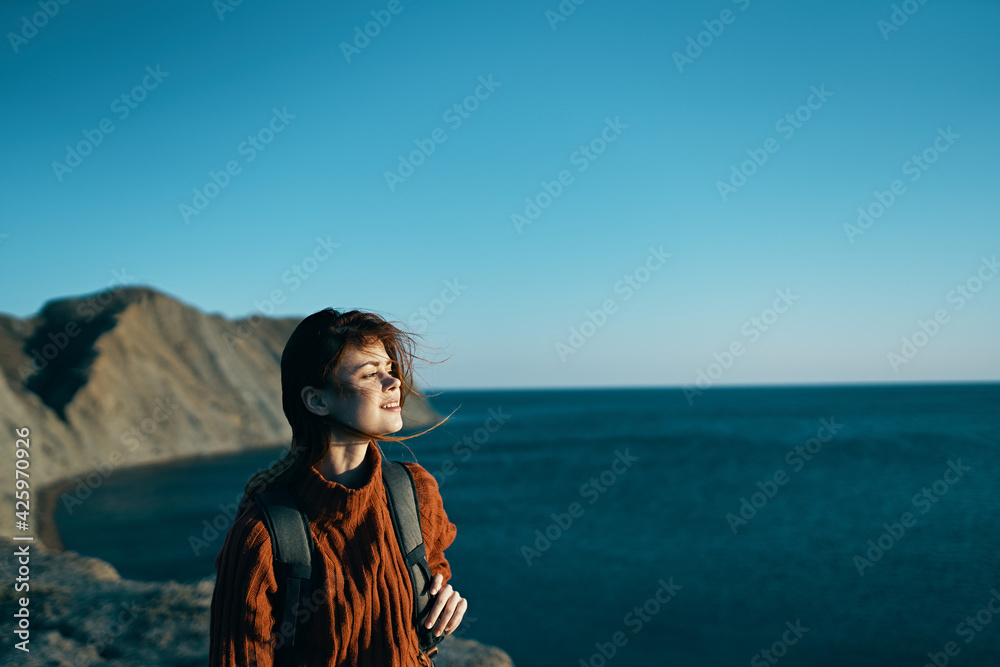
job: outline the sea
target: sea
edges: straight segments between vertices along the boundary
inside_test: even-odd
[[[451,583],[470,605],[457,635],[503,648],[518,666],[724,666],[1000,666],[1000,384],[710,388],[695,396],[680,389],[450,390],[433,395],[430,402],[443,414],[459,409],[445,424],[402,445],[381,444],[389,459],[416,460],[437,478],[447,514],[459,531],[445,554],[453,571]],[[210,576],[228,524],[225,507],[238,499],[249,476],[283,453],[279,448],[115,472],[71,515],[61,504],[55,520],[66,548],[110,561],[126,578],[195,581]]]

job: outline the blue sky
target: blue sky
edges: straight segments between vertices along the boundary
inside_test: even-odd
[[[0,311],[26,317],[51,298],[92,292],[123,281],[153,286],[199,308],[233,317],[251,315],[278,291],[274,315],[304,315],[327,306],[370,309],[407,324],[451,359],[422,372],[434,387],[634,386],[852,382],[913,382],[999,379],[1000,282],[991,259],[1000,254],[997,122],[1000,4],[985,1],[796,3],[749,0],[688,3],[515,1],[506,3],[356,2],[346,3],[72,2],[0,4],[3,136],[4,215],[0,219]]]

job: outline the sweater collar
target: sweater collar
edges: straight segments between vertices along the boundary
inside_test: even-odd
[[[369,473],[359,488],[353,489],[323,477],[315,463],[306,471],[302,480],[296,489],[296,494],[311,522],[330,523],[341,523],[345,529],[357,527],[365,518],[366,510],[384,494],[381,469],[382,457],[379,448],[373,441],[369,441],[364,463],[370,466]]]

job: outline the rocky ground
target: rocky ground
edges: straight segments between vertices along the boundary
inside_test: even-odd
[[[19,565],[12,555],[21,544],[2,538],[0,544],[4,556],[0,568],[4,584],[0,591],[0,629],[4,643],[1,666],[44,667],[204,667],[208,662],[210,606],[215,576],[192,585],[172,582],[144,582],[122,579],[114,568],[102,560],[80,556],[74,552],[59,552],[34,543],[31,547],[29,605],[30,633],[27,653],[16,649],[18,597],[13,587]],[[513,663],[503,650],[458,637],[448,637],[439,646],[439,655],[434,659],[438,667],[512,667]]]

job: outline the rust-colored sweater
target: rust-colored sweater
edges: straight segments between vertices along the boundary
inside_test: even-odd
[[[309,613],[305,637],[296,636],[295,666],[380,667],[412,667],[423,664],[413,620],[413,590],[395,535],[381,474],[381,451],[370,441],[366,457],[371,473],[360,488],[352,489],[326,479],[312,465],[294,491],[307,515],[316,548],[313,558],[321,583],[301,613]],[[275,618],[282,609],[273,567],[270,538],[256,503],[249,503],[236,518],[215,561],[218,577],[211,604],[210,667],[273,667],[273,644],[279,634]],[[413,474],[418,496],[422,534],[432,575],[441,573],[446,584],[452,576],[443,552],[452,543],[458,530],[447,518],[437,484],[433,476],[417,463],[404,462]]]

